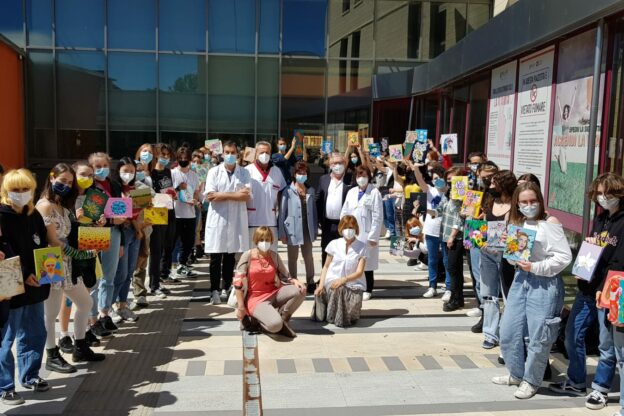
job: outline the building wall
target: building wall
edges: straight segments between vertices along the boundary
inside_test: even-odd
[[[20,55],[5,43],[0,40],[0,163],[6,168],[16,168],[24,166],[24,145],[25,141],[24,130],[24,102],[22,62]]]

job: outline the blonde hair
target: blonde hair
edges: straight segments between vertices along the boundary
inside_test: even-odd
[[[1,188],[0,189],[0,203],[10,206],[13,206],[8,194],[10,189],[18,189],[27,188],[31,191],[32,195],[31,201],[26,206],[28,210],[28,215],[31,215],[34,210],[34,195],[36,188],[36,182],[31,172],[27,169],[22,168],[20,169],[15,169],[11,170],[4,175]]]
[[[102,152],[94,152],[96,153],[91,153],[88,158],[88,161],[91,166],[93,164],[93,160],[97,158],[102,158],[107,160],[110,165],[111,160],[110,156],[106,153]]]
[[[341,235],[342,231],[347,228],[351,228],[355,230],[356,237],[358,234],[359,236],[360,229],[359,231],[359,226],[355,217],[351,215],[345,215],[340,221],[338,226],[338,230]]]
[[[256,245],[261,241],[269,241],[272,245],[274,241],[274,237],[272,232],[269,228],[265,226],[261,226],[255,230],[252,240],[254,244],[255,245]]]

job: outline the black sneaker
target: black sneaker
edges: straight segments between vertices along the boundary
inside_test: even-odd
[[[96,337],[104,338],[112,336],[112,333],[103,326],[101,321],[98,319],[95,324],[91,325],[89,330],[91,331],[93,335],[98,336]]]
[[[76,340],[76,347],[74,353],[72,354],[72,358],[74,362],[81,362],[85,361],[90,362],[96,362],[105,360],[105,355],[100,353],[96,353],[90,348],[85,340]]]
[[[50,388],[48,382],[41,378],[37,377],[22,385],[25,388],[30,390],[34,390],[36,392],[44,392],[49,390]]]
[[[92,329],[88,329],[85,334],[85,339],[88,345],[91,347],[100,345],[100,341],[96,336],[91,330]]]
[[[168,289],[164,287],[162,287],[161,286],[160,291],[166,295],[171,294],[171,291]]]
[[[59,341],[58,346],[62,352],[70,354],[73,353],[74,349],[74,345],[71,337],[69,336],[65,336],[59,339]]]
[[[482,344],[482,348],[487,350],[495,348],[498,344],[497,342],[488,340],[484,340]]]
[[[502,365],[505,365],[505,361],[503,357],[500,354],[497,359],[497,362]]]
[[[105,316],[98,319],[98,321],[100,321],[103,327],[108,331],[113,332],[118,331],[119,328],[115,324],[110,316]]]
[[[409,267],[416,266],[418,262],[418,260],[416,259],[409,259],[407,262],[407,266]]]
[[[582,396],[586,395],[586,389],[578,388],[573,386],[569,384],[569,380],[565,380],[557,383],[551,383],[548,387],[549,390],[556,393],[577,396]]]
[[[450,302],[443,304],[443,311],[446,312],[451,312],[457,310],[461,308],[460,303],[454,301],[450,301]]]
[[[471,327],[471,332],[476,333],[482,333],[483,327],[483,314],[480,319],[476,324]]]
[[[309,295],[313,295],[316,289],[316,284],[314,283],[308,283],[307,286],[306,293]]]
[[[587,397],[585,404],[586,408],[593,410],[598,410],[602,409],[607,406],[608,396],[596,390],[593,390]]]
[[[13,406],[20,405],[25,403],[25,400],[16,392],[12,390],[13,391],[8,391],[2,392],[0,397],[1,401],[4,405]]]

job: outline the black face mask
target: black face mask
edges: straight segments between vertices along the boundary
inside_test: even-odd
[[[178,160],[178,165],[183,168],[185,168],[189,166],[190,162],[187,160],[180,160],[179,162]]]
[[[488,188],[487,191],[491,196],[495,198],[499,198],[502,196],[502,192],[498,190],[495,188]]]

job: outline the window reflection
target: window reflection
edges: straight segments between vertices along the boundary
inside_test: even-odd
[[[29,151],[30,157],[57,157],[57,146],[54,125],[54,103],[53,80],[53,58],[51,52],[36,52],[34,51],[29,54],[29,62],[27,75],[28,82],[30,86],[28,103],[29,107],[29,134],[30,140]]]
[[[280,0],[262,0],[258,11],[259,15],[259,38],[258,53],[279,53],[280,19]]]
[[[372,18],[374,14],[374,2],[370,1],[364,2],[356,8],[351,9],[348,13],[342,13],[340,2],[334,1],[329,2],[329,11],[328,36],[329,48],[328,53],[329,57],[352,58],[362,57],[363,58],[372,58],[373,54],[373,33],[374,27]]]
[[[430,44],[429,57],[433,58],[437,56],[454,45],[466,35],[466,4],[456,3],[430,3]]]
[[[183,1],[171,0],[159,0],[159,50],[168,51],[181,51],[200,52],[205,51],[205,5],[204,0],[187,0]]]
[[[265,139],[270,137],[273,138],[277,135],[278,125],[279,79],[279,60],[272,58],[260,58],[258,61],[258,79],[257,122],[258,136]]]
[[[0,34],[4,35],[8,39],[15,44],[21,47],[24,45],[23,22],[23,18],[22,1],[2,1],[0,13]]]
[[[155,50],[155,30],[156,20],[155,0],[108,0],[108,19],[107,23],[108,27],[108,48],[140,49]]]
[[[325,28],[327,4],[326,0],[284,0],[283,3],[284,10],[283,15],[283,54],[302,55],[325,56]]]
[[[68,47],[80,47],[103,48],[104,32],[104,18],[103,13],[104,9],[103,0],[93,0],[89,1],[77,0],[55,0],[56,26],[56,42],[57,46]]]
[[[255,49],[255,31],[256,25],[255,4],[255,0],[209,0],[209,50],[212,52],[223,52],[254,53]]]
[[[467,153],[475,151],[480,151],[485,148],[485,139],[487,119],[487,111],[489,92],[489,80],[487,78],[473,83],[470,88],[470,103],[469,126],[467,141]]]
[[[26,5],[26,21],[28,33],[28,44],[36,46],[52,46],[52,0],[27,0]]]
[[[211,56],[209,60],[208,83],[209,99],[209,117],[208,126],[210,135],[225,133],[254,134],[254,92],[255,88],[254,79],[254,59],[250,57],[239,57]]]

